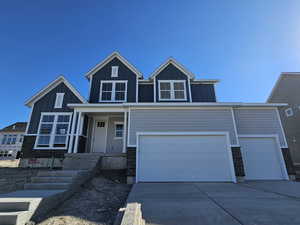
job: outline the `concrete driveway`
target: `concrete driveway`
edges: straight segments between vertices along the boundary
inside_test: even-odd
[[[294,225],[300,225],[300,183],[295,182],[281,181],[275,182],[249,182],[240,184],[226,183],[141,183],[134,185],[127,202],[141,202],[142,216],[148,225],[195,225],[199,224],[204,225]]]

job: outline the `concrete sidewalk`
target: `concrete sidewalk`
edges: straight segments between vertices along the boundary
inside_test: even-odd
[[[293,225],[300,224],[300,217],[298,216],[300,209],[300,203],[299,199],[300,193],[300,183],[286,182],[251,182],[243,184],[223,183],[141,183],[134,185],[127,202],[131,203],[136,202],[141,204],[142,216],[148,225],[195,225],[199,224],[204,225],[236,225],[240,224],[247,225]]]

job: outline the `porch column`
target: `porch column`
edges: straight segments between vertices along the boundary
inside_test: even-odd
[[[126,139],[127,135],[127,113],[125,110],[124,115],[124,120],[123,135],[123,148],[122,152],[125,153],[126,153],[126,141],[127,137]]]
[[[74,135],[75,127],[77,112],[75,109],[73,113],[72,124],[70,136],[68,151],[68,153],[72,153],[73,143]]]
[[[74,153],[77,153],[78,151],[78,144],[80,128],[82,125],[81,126],[82,122],[82,112],[79,112],[79,113],[78,117],[77,122],[76,137],[75,138]]]

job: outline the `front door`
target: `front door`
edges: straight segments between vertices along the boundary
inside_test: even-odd
[[[93,146],[93,152],[101,152],[105,153],[106,152],[106,148],[107,132],[108,123],[107,119],[97,119],[96,121],[95,119],[94,129]]]

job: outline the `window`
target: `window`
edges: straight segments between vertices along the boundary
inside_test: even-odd
[[[115,139],[122,139],[123,137],[124,124],[120,122],[116,122],[115,125]]]
[[[168,100],[180,101],[181,100],[186,100],[186,94],[185,85],[186,81],[184,80],[167,80],[165,81],[159,80],[158,85],[159,83],[159,100],[165,101]]]
[[[292,108],[287,108],[285,111],[286,116],[289,117],[293,116],[293,112]]]
[[[100,93],[100,102],[125,102],[127,99],[127,81],[103,81],[101,82]]]
[[[56,93],[56,97],[55,104],[54,108],[62,108],[64,96],[65,93]]]
[[[118,68],[120,67],[116,66],[112,66],[111,71],[111,77],[118,77]]]
[[[7,136],[9,135],[3,135],[2,141],[1,144],[4,145],[5,145],[7,141]]]
[[[8,135],[3,135],[3,136],[1,144],[4,145],[14,145],[16,144],[17,136],[18,135],[12,134],[6,134]]]
[[[19,143],[22,143],[24,138],[24,135],[22,133],[19,138]]]
[[[67,142],[69,130],[70,125],[71,113],[43,113],[41,117],[39,128],[38,135],[35,147],[38,148],[66,148],[67,146]]]

